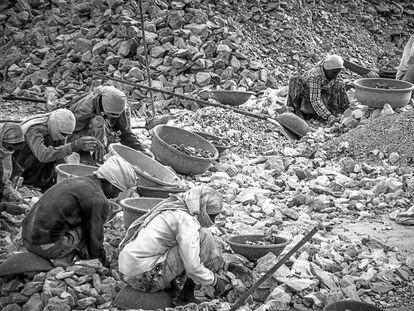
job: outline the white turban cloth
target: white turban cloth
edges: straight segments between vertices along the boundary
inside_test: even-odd
[[[109,182],[114,186],[122,191],[126,191],[136,185],[137,177],[132,165],[119,156],[115,155],[109,158],[95,173],[97,177],[105,179]]]
[[[103,110],[107,113],[111,113],[117,115],[121,114],[125,110],[127,99],[126,95],[120,90],[113,86],[100,86],[94,89],[94,94],[100,94],[101,96],[102,106]]]
[[[324,60],[323,65],[324,69],[329,70],[338,69],[342,69],[344,61],[343,61],[342,57],[334,54],[329,56]]]

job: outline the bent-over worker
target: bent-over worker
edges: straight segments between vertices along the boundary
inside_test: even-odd
[[[80,150],[89,151],[95,150],[98,146],[98,142],[92,137],[83,137],[71,143],[66,143],[66,137],[74,132],[75,124],[75,118],[72,112],[67,109],[58,109],[53,112],[34,116],[27,119],[20,124],[24,134],[25,140],[25,144],[22,150],[16,151],[12,156],[23,169],[24,184],[31,185],[40,188],[44,191],[51,187],[56,181],[55,165],[69,155]]]
[[[140,291],[147,292],[155,292],[169,289],[174,286],[175,279],[185,272],[187,280],[178,300],[182,302],[194,301],[194,284],[213,285],[218,294],[223,293],[226,282],[215,273],[224,268],[239,273],[249,274],[249,270],[241,265],[225,262],[222,257],[219,247],[215,239],[207,228],[213,225],[216,217],[221,212],[223,203],[221,197],[217,191],[210,187],[204,186],[198,186],[184,193],[172,195],[132,223],[120,245],[119,270],[127,284]]]
[[[1,162],[0,169],[0,202],[0,212],[5,211],[11,214],[22,214],[26,209],[16,204],[22,200],[20,193],[12,186],[11,178],[15,175],[21,173],[21,168],[13,160],[12,155],[14,151],[22,149],[24,145],[24,138],[22,129],[18,124],[10,122],[0,123],[0,158]]]
[[[135,185],[136,177],[134,170],[127,162],[118,156],[112,156],[92,175],[67,179],[55,185],[46,192],[34,206],[26,217],[23,222],[22,236],[24,244],[27,250],[43,257],[55,260],[54,264],[64,266],[70,264],[76,255],[83,259],[99,259],[106,267],[108,263],[103,245],[104,237],[104,225],[110,206],[108,199],[117,197],[121,191],[126,191]]]
[[[69,108],[74,113],[76,120],[76,126],[73,134],[70,140],[75,139],[80,136],[92,136],[96,138],[106,147],[111,143],[116,142],[119,138],[121,143],[138,151],[145,151],[137,137],[132,131],[130,124],[130,111],[127,105],[127,99],[125,94],[114,86],[99,86],[89,93],[84,95],[81,99]],[[105,148],[100,148],[95,153],[95,160],[102,161],[103,156],[106,151]],[[117,130],[120,132],[120,137],[118,138]]]
[[[412,35],[405,46],[400,62],[400,63],[397,69],[397,74],[396,79],[414,83],[414,35]]]
[[[289,82],[289,91],[287,101],[287,106],[293,107],[296,114],[303,118],[319,117],[325,120],[331,121],[335,120],[335,115],[342,113],[349,107],[349,100],[346,91],[344,82],[339,75],[343,67],[343,59],[337,55],[330,55],[302,75],[294,75]]]

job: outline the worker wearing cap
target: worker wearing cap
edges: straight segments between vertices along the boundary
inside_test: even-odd
[[[412,35],[408,41],[404,49],[400,63],[397,69],[397,74],[396,79],[414,83],[414,35]]]
[[[345,84],[339,75],[343,67],[343,59],[337,55],[330,55],[302,75],[296,75],[291,78],[289,84],[289,90],[287,102],[287,106],[293,107],[296,114],[303,118],[319,117],[325,120],[331,121],[335,120],[335,115],[344,112],[349,106],[349,100],[346,93]]]
[[[95,152],[95,160],[101,161],[103,156],[106,151],[106,147],[111,143],[120,141],[123,144],[136,150],[143,151],[144,150],[136,135],[132,132],[130,124],[130,112],[127,106],[127,99],[125,94],[114,86],[99,86],[72,105],[69,109],[74,113],[76,120],[76,125],[70,141],[83,136],[92,136],[98,139],[102,144],[99,152]],[[120,137],[115,133],[120,131]]]
[[[27,250],[45,258],[54,260],[55,266],[69,266],[77,255],[81,259],[99,259],[106,267],[108,264],[103,244],[104,240],[104,224],[110,209],[110,204],[108,199],[117,197],[121,191],[128,191],[136,184],[136,175],[131,165],[119,156],[112,156],[92,175],[66,179],[49,189],[32,208],[22,223],[22,239]]]
[[[92,137],[82,137],[71,143],[67,143],[66,139],[68,135],[72,134],[75,127],[75,118],[72,112],[67,109],[58,109],[52,112],[33,116],[23,121],[20,125],[22,129],[25,143],[22,149],[14,152],[13,158],[20,166],[24,170],[22,176],[24,179],[23,183],[37,187],[44,191],[51,187],[56,181],[57,175],[55,171],[55,167],[59,162],[63,163],[65,157],[81,150],[86,151],[92,151],[96,149],[99,143]]]

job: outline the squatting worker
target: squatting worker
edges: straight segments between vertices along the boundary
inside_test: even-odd
[[[222,268],[239,273],[249,274],[249,270],[242,265],[224,262],[218,245],[211,233],[207,228],[213,225],[216,217],[222,210],[222,199],[218,192],[211,187],[203,186],[198,186],[184,193],[172,195],[132,223],[120,245],[119,270],[127,284],[140,291],[147,292],[155,292],[169,289],[174,286],[176,278],[184,272],[187,276],[187,280],[178,300],[184,302],[194,301],[194,284],[211,285],[215,286],[217,293],[222,293],[226,284],[215,272]]]
[[[412,35],[408,41],[404,49],[400,63],[400,64],[397,69],[397,74],[396,79],[401,80],[407,81],[413,83],[414,83],[414,35]]]
[[[130,124],[130,111],[127,105],[127,99],[124,93],[113,86],[99,86],[89,93],[84,95],[81,99],[69,108],[74,113],[76,120],[76,126],[73,134],[70,138],[71,141],[82,136],[92,136],[98,139],[102,143],[102,148],[97,149],[95,153],[95,160],[102,161],[103,156],[109,143],[120,142],[125,145],[139,151],[144,151],[144,150],[136,135],[132,132]],[[121,132],[119,138],[117,132]]]
[[[5,211],[11,214],[19,214],[24,213],[25,209],[14,203],[19,203],[22,198],[18,191],[13,188],[11,179],[13,175],[21,173],[21,169],[13,160],[12,155],[14,151],[22,149],[24,145],[24,139],[23,132],[19,124],[8,122],[4,123],[0,123],[0,158],[1,162],[0,169],[0,212]]]
[[[27,119],[20,124],[25,138],[25,143],[23,149],[15,152],[12,156],[23,169],[24,184],[31,185],[40,188],[43,192],[53,185],[56,181],[56,177],[55,166],[59,161],[63,162],[64,157],[80,150],[89,151],[95,150],[98,146],[96,139],[92,137],[83,137],[71,143],[66,143],[66,137],[72,133],[75,127],[75,118],[72,112],[67,109],[58,109],[53,112],[34,116]]]
[[[342,113],[349,107],[349,100],[346,93],[345,84],[339,75],[343,67],[343,59],[337,55],[330,55],[302,75],[294,75],[289,82],[289,91],[287,101],[287,106],[293,107],[296,114],[304,119],[315,117],[319,117],[325,120],[331,121],[335,120],[335,115]]]
[[[130,164],[118,156],[112,156],[92,175],[67,179],[55,185],[46,192],[34,206],[23,221],[22,236],[24,244],[27,250],[45,258],[53,259],[55,265],[65,266],[71,264],[76,255],[81,259],[99,259],[106,267],[108,263],[103,245],[104,237],[104,225],[110,206],[108,199],[117,197],[121,191],[126,191],[135,185],[136,175]]]

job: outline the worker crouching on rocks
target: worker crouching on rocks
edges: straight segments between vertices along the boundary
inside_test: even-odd
[[[16,172],[21,173],[21,169],[13,160],[12,155],[14,151],[21,150],[24,146],[24,137],[23,132],[19,124],[7,122],[0,124],[0,157],[1,161],[0,170],[0,202],[0,212],[6,211],[10,214],[18,215],[25,212],[25,208],[19,205],[22,200],[20,193],[14,189],[13,184],[16,184],[17,175],[13,178],[15,182],[12,182],[12,177]]]
[[[106,152],[106,147],[111,143],[120,142],[125,145],[139,151],[144,151],[144,150],[136,135],[132,132],[130,124],[130,111],[127,105],[127,99],[125,94],[113,86],[98,86],[94,91],[87,94],[81,99],[69,108],[74,113],[76,120],[76,126],[73,134],[70,138],[70,141],[83,136],[92,136],[98,139],[102,145],[95,153],[95,161],[102,161],[103,157]],[[117,132],[121,132],[119,138]]]
[[[414,83],[414,35],[412,35],[406,44],[401,58],[400,63],[397,69],[397,72],[396,79]]]
[[[40,188],[43,192],[56,183],[57,174],[54,167],[60,162],[64,163],[64,158],[69,155],[80,150],[93,151],[98,147],[98,143],[94,137],[83,137],[71,143],[66,143],[66,137],[74,132],[75,124],[75,118],[72,112],[66,109],[58,109],[53,112],[34,116],[24,121],[20,124],[25,138],[25,143],[23,149],[15,152],[12,156],[23,169],[24,184],[31,185]]]
[[[343,68],[343,59],[337,55],[330,55],[308,71],[301,75],[294,75],[289,82],[289,91],[287,101],[287,106],[293,107],[296,114],[302,118],[306,119],[315,118],[320,118],[331,123],[335,121],[337,113],[343,113],[349,106],[349,100],[346,91],[344,81],[339,77],[340,73]]]
[[[54,259],[54,266],[69,266],[77,255],[81,259],[99,259],[104,266],[109,266],[103,245],[104,237],[104,225],[110,206],[108,199],[117,197],[121,191],[126,191],[136,184],[136,176],[134,170],[127,162],[118,156],[112,156],[92,175],[66,179],[49,189],[34,206],[23,221],[22,238],[25,246],[28,251],[49,259]]]
[[[250,270],[239,264],[224,262],[219,247],[215,239],[207,228],[213,225],[216,217],[222,210],[222,199],[218,192],[211,187],[203,186],[198,186],[184,193],[170,196],[131,224],[124,239],[120,244],[119,269],[126,283],[137,290],[145,292],[154,292],[168,290],[174,287],[176,278],[185,273],[187,280],[177,300],[177,304],[196,302],[194,295],[195,284],[208,285],[214,286],[217,295],[224,294],[227,282],[216,273],[222,268],[239,274],[250,275]]]

